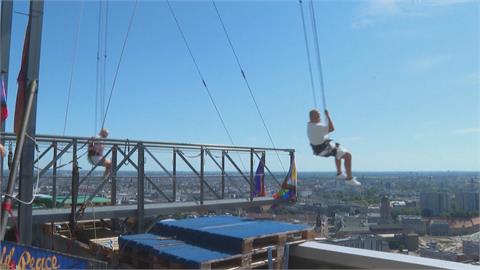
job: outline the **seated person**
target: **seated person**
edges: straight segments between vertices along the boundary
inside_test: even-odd
[[[360,187],[361,183],[357,181],[355,177],[352,176],[351,165],[352,156],[350,152],[329,138],[328,134],[334,131],[334,125],[329,116],[329,112],[325,109],[326,123],[321,123],[320,118],[320,114],[318,110],[315,109],[310,111],[309,118],[310,116],[310,122],[308,122],[307,129],[308,137],[313,150],[314,154],[319,156],[326,157],[334,156],[337,173],[336,179],[345,179],[347,184]],[[346,176],[342,171],[341,166],[341,161],[343,158],[346,172]]]
[[[89,162],[93,165],[97,165],[100,161],[101,163],[104,153],[104,146],[102,142],[100,140],[108,137],[109,133],[107,129],[103,127],[100,131],[98,136],[89,143],[88,148],[88,158]],[[106,177],[110,172],[111,166],[112,164],[110,160],[106,159],[104,159],[102,164],[98,164],[105,167],[105,171],[103,177]]]

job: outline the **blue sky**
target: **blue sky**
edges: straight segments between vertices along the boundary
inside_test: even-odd
[[[479,24],[479,3],[475,1],[443,1],[423,0],[402,1],[385,0],[381,1],[315,1],[328,106],[337,129],[332,136],[353,152],[355,170],[476,170],[480,169]],[[197,75],[165,2],[159,1],[140,1],[121,66],[106,125],[110,129],[111,137],[165,141],[230,144]],[[298,1],[218,1],[219,8],[277,147],[296,149],[297,166],[300,171],[332,171],[334,161],[312,156],[306,134],[307,113],[313,106]],[[83,6],[80,28],[78,53],[75,68],[67,135],[93,136],[94,127],[98,2],[46,1],[45,6],[39,93],[37,134],[61,134],[74,48],[77,23]],[[272,146],[237,68],[210,1],[180,2],[172,1],[173,6],[215,100],[237,145]],[[109,92],[134,1],[110,1],[106,85]],[[9,82],[9,108],[13,112],[16,89],[16,81],[27,17],[14,13]],[[14,11],[28,12],[28,2],[15,2]],[[13,116],[7,122],[7,130],[11,130]],[[272,169],[280,169],[271,156]]]

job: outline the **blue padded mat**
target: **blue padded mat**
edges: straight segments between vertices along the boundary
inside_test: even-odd
[[[258,220],[229,216],[215,216],[211,217],[204,217],[189,219],[163,221],[157,222],[155,231],[161,233],[163,228],[170,232],[172,227],[178,230],[194,230],[217,234],[239,238],[245,239],[246,238],[255,237],[267,234],[273,234],[308,229],[309,227],[305,225],[289,224],[289,223],[266,220]]]
[[[269,235],[308,229],[309,227],[305,225],[292,224],[267,220],[258,220],[229,216],[214,216],[212,217],[204,217],[192,219],[173,220],[157,222],[154,231],[160,235],[169,236],[175,236],[176,238],[189,243],[223,251],[231,253],[241,253],[243,241],[246,239],[265,235]]]
[[[160,239],[159,235],[151,234],[141,234],[137,235],[128,235],[119,237],[120,250],[126,246],[135,247],[152,253],[156,256],[192,267],[199,268],[202,262],[227,258],[232,255],[210,250],[195,246],[189,245],[184,242],[172,239]]]

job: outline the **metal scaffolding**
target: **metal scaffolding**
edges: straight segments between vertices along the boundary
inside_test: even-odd
[[[95,206],[96,218],[117,218],[136,217],[138,232],[143,231],[145,217],[192,211],[204,211],[274,204],[273,198],[254,198],[255,180],[255,165],[260,163],[264,165],[266,175],[271,181],[272,186],[280,188],[283,178],[288,177],[288,173],[277,174],[272,172],[265,160],[266,155],[275,151],[283,153],[292,161],[295,149],[281,149],[205,144],[197,144],[96,138],[63,136],[37,135],[35,139],[40,150],[33,163],[39,176],[39,181],[51,183],[52,208],[34,210],[32,216],[32,224],[63,221],[73,222],[93,218],[92,213],[85,210],[93,199],[106,189],[111,206]],[[103,177],[98,176],[99,162],[88,170],[79,171],[79,163],[85,163],[87,145],[93,141],[104,144],[105,152],[101,160],[112,159],[112,167],[110,173]],[[128,167],[135,171],[129,171],[130,175],[136,174],[135,194],[136,198],[134,205],[118,204],[118,187],[119,171]],[[189,179],[199,179],[194,188],[199,190],[198,197],[190,201],[180,201],[179,190],[183,177],[181,173],[190,175]],[[61,170],[63,177],[71,177],[70,182],[68,178],[64,183],[71,183],[68,192],[61,201],[60,206],[71,199],[70,208],[56,208],[60,201],[57,187]],[[242,189],[238,191],[247,195],[243,198],[227,198],[225,188],[236,181],[244,184]],[[162,202],[145,203],[145,188],[147,184],[158,196]],[[247,171],[241,169],[234,155],[238,153],[248,156],[250,165]],[[7,144],[16,144],[16,135],[10,133],[2,134]],[[78,199],[81,186],[94,189],[84,197],[83,201]],[[162,187],[152,175],[152,171],[162,175]],[[148,158],[150,171],[146,172],[144,162]],[[189,171],[179,172],[180,164]],[[63,164],[59,164],[62,158],[68,160]],[[187,153],[195,153],[195,156],[188,156]],[[213,175],[218,180],[210,181]],[[206,172],[207,161],[210,170]],[[162,160],[158,153],[164,156]],[[166,156],[169,164],[164,160]]]

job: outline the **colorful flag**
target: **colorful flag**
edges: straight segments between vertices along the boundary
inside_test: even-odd
[[[27,59],[29,47],[30,25],[30,21],[29,21],[26,32],[25,37],[22,56],[21,67],[17,78],[18,88],[16,100],[15,112],[14,119],[14,132],[19,135],[24,116],[25,97],[25,93],[27,85]]]
[[[5,75],[6,74],[2,73],[0,78],[1,82],[0,100],[1,106],[1,121],[5,121],[6,120],[8,116],[8,112],[6,96],[6,92],[5,79],[4,80]]]
[[[257,197],[263,197],[267,194],[265,194],[264,174],[264,163],[261,159],[257,168],[255,176],[255,187],[254,196]]]
[[[296,168],[295,161],[293,158],[292,160],[289,173],[282,184],[280,191],[274,194],[273,197],[275,199],[280,199],[287,200],[295,202],[297,198],[296,188],[297,186],[297,172]]]

